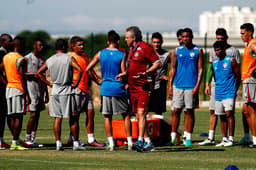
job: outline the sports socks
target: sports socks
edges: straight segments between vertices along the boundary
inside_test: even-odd
[[[214,139],[214,135],[215,131],[213,130],[209,130],[209,132],[208,139],[213,140]]]
[[[253,144],[256,145],[256,136],[253,136]]]
[[[108,141],[110,146],[114,146],[114,141],[112,136],[110,137],[108,137]]]
[[[91,143],[95,141],[94,134],[92,133],[88,133],[87,137],[88,135],[88,143]]]
[[[176,132],[171,132],[171,138],[172,142],[175,142],[176,138]]]
[[[138,139],[138,141],[142,141],[143,143],[143,137],[139,136]]]
[[[128,137],[127,138],[128,145],[132,145],[133,144],[132,139],[132,137],[130,136]]]
[[[146,143],[150,143],[151,141],[149,137],[148,137],[144,138],[144,139]]]

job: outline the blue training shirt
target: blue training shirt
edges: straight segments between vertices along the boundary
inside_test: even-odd
[[[192,46],[194,47],[189,49],[182,45],[176,48],[177,64],[177,68],[176,73],[174,79],[174,84],[176,88],[181,89],[193,89],[195,86],[197,82],[198,76],[198,62],[200,47],[198,46]]]
[[[231,63],[232,56],[227,56],[226,57],[222,59],[218,59],[213,62],[212,66],[216,83],[215,90],[215,100],[218,101],[224,100],[227,99],[235,99],[236,97],[236,82],[235,75],[232,68]]]
[[[101,85],[100,88],[101,96],[106,96],[123,97],[127,95],[127,91],[125,89],[125,85],[122,81],[116,80],[116,76],[120,73],[121,73],[121,63],[125,54],[125,53],[117,49],[113,48],[107,48],[105,49],[100,51],[99,56],[100,56],[100,60],[102,76],[103,80]]]

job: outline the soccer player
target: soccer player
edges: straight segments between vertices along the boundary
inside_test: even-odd
[[[183,44],[182,39],[182,35],[183,29],[179,29],[176,33],[176,35],[179,45],[182,45]]]
[[[203,52],[201,48],[197,46],[192,43],[193,35],[193,31],[189,28],[185,28],[182,32],[182,39],[183,45],[177,47],[175,52],[172,56],[171,63],[171,73],[169,76],[169,83],[168,96],[173,99],[173,108],[170,118],[172,122],[171,145],[176,145],[176,135],[180,120],[180,116],[183,106],[186,110],[184,130],[186,131],[186,141],[185,146],[192,146],[192,140],[191,138],[195,120],[194,115],[194,111],[195,105],[193,102],[194,98],[197,97],[201,80],[202,80],[203,66]]]
[[[102,100],[102,106],[101,111],[104,116],[104,121],[105,129],[109,144],[106,148],[110,151],[113,151],[115,146],[114,141],[112,135],[112,114],[122,114],[124,121],[124,125],[128,143],[128,150],[132,149],[131,125],[130,118],[128,100],[124,82],[116,79],[117,75],[125,71],[125,52],[118,50],[118,47],[120,39],[119,35],[113,30],[108,32],[108,36],[107,40],[108,48],[102,50],[97,53],[89,64],[86,70],[88,71],[92,68],[100,61],[102,76],[101,90],[100,88]]]
[[[153,143],[151,142],[150,138],[146,129],[147,125],[146,119],[148,100],[149,100],[150,92],[153,88],[152,77],[156,70],[162,66],[161,62],[151,46],[143,41],[142,40],[142,34],[140,30],[137,26],[132,26],[128,28],[127,27],[126,32],[125,39],[130,49],[127,61],[127,72],[121,74],[117,77],[120,78],[128,74],[128,83],[131,101],[132,107],[133,112],[135,113],[138,120],[138,124],[139,132],[138,139],[135,144],[135,148],[140,152],[147,151],[153,151],[154,149]],[[151,64],[151,66],[148,65]]]
[[[157,75],[156,75],[154,88],[150,95],[150,98],[148,106],[148,112],[155,112],[155,114],[162,115],[163,112],[166,112],[166,89],[168,77],[166,75],[168,69],[168,65],[170,62],[170,53],[162,48],[163,40],[163,39],[162,35],[158,32],[154,32],[152,35],[151,42],[154,50],[158,56],[162,64],[162,67],[157,70]]]
[[[253,138],[253,142],[252,147],[256,147],[256,41],[254,38],[253,40],[254,26],[250,23],[246,23],[242,25],[241,24],[240,31],[242,40],[246,43],[243,56],[242,71],[242,78],[241,76],[243,87],[243,113],[245,116],[252,133]]]
[[[235,120],[234,116],[236,93],[238,89],[241,77],[240,72],[240,65],[236,61],[234,57],[226,55],[226,43],[223,41],[216,41],[213,45],[216,55],[219,59],[214,60],[212,64],[212,68],[215,80],[215,114],[220,115],[221,125],[222,136],[223,136],[221,143],[217,144],[216,147],[223,146],[232,146],[234,142],[234,138]],[[227,129],[229,129],[229,136],[227,139]]]
[[[14,52],[11,52],[5,55],[3,59],[3,63],[0,66],[0,71],[4,65],[4,67],[7,79],[6,95],[7,107],[7,113],[11,123],[11,129],[10,129],[13,136],[12,144],[11,145],[10,150],[27,150],[27,148],[23,147],[20,143],[19,138],[22,126],[23,116],[25,113],[26,103],[30,103],[30,99],[28,95],[28,99],[26,102],[27,89],[25,77],[26,63],[25,59],[24,58],[21,54],[24,50],[24,39],[20,37],[15,37],[14,40]]]
[[[84,111],[85,111],[87,115],[86,118],[86,125],[88,136],[88,144],[92,146],[104,147],[104,144],[99,143],[95,140],[94,135],[94,117],[93,102],[91,97],[89,93],[90,86],[89,85],[89,76],[85,71],[87,66],[89,62],[89,58],[88,57],[84,52],[84,41],[81,37],[75,36],[73,36],[70,40],[70,46],[72,50],[72,52],[68,52],[67,54],[75,58],[75,59],[82,69],[83,72],[81,80],[77,88],[75,89],[74,90],[76,103],[79,115]],[[77,78],[78,74],[77,72],[74,68],[73,73],[73,77],[74,81],[76,81],[78,77]],[[69,138],[68,143],[72,143],[73,140],[72,131]],[[78,125],[78,131],[79,129],[79,123]],[[80,141],[80,145],[82,144]],[[95,79],[98,80],[100,79]]]
[[[210,112],[209,125],[209,133],[208,138],[203,141],[198,144],[200,145],[211,145],[215,144],[215,130],[217,122],[217,115],[214,114],[215,106],[215,81],[216,80],[212,79],[212,68],[211,64],[217,59],[218,59],[214,50],[214,48],[213,47],[210,51],[209,58],[209,66],[208,68],[206,81],[205,88],[205,94],[209,96],[210,96],[209,108]],[[228,41],[228,36],[226,30],[223,28],[218,28],[215,33],[216,35],[216,40],[219,41],[223,41],[225,45],[225,51],[226,55],[233,57],[236,61],[239,66],[240,64],[240,54],[238,50],[229,44],[228,45],[227,39]],[[211,86],[210,84],[211,82]]]
[[[40,39],[36,39],[33,43],[33,52],[32,52],[25,56],[25,58],[27,62],[27,74],[26,72],[27,79],[27,83],[28,93],[30,97],[31,101],[30,105],[28,107],[28,111],[30,111],[30,117],[28,120],[27,124],[25,142],[30,145],[35,147],[38,146],[35,142],[37,128],[38,128],[40,113],[44,108],[45,110],[45,103],[48,103],[49,99],[48,95],[48,91],[46,85],[38,79],[35,75],[37,71],[44,63],[45,62],[42,57],[43,57],[44,42]]]
[[[6,90],[6,84],[2,83],[2,81],[0,81],[0,118],[0,149],[10,148],[10,145],[4,142],[4,135],[5,123],[7,115],[7,106],[5,94]],[[12,38],[9,34],[2,34],[0,37],[1,48],[0,49],[0,65],[3,61],[3,57],[9,52],[10,52],[11,48],[11,44],[13,39]],[[7,120],[8,121],[8,126],[10,129],[10,121]],[[2,75],[2,72],[1,73]]]
[[[57,50],[56,54],[47,59],[45,63],[39,69],[36,74],[37,77],[47,85],[52,87],[52,91],[50,96],[49,111],[49,115],[54,118],[54,132],[56,140],[56,150],[63,150],[61,139],[61,126],[63,118],[69,118],[69,125],[74,139],[73,146],[73,150],[80,150],[85,149],[79,145],[78,138],[78,127],[79,115],[76,111],[75,106],[76,106],[72,89],[77,87],[81,78],[82,74],[82,70],[81,68],[74,58],[65,54],[67,52],[68,44],[66,40],[62,39],[58,39],[55,44],[56,50]],[[52,82],[48,81],[43,74],[48,68]],[[73,81],[73,76],[72,72],[73,68],[78,72],[76,81]]]

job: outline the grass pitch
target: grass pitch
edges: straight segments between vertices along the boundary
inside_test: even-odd
[[[256,149],[239,146],[229,147],[199,146],[197,143],[205,138],[199,136],[200,133],[204,132],[208,133],[208,127],[209,113],[207,108],[202,108],[196,111],[196,120],[193,138],[193,146],[189,148],[182,146],[171,146],[156,147],[156,151],[148,153],[139,153],[135,151],[127,151],[125,146],[118,147],[115,151],[111,152],[106,151],[105,148],[90,147],[88,146],[85,151],[73,151],[71,147],[64,146],[65,150],[63,151],[55,151],[55,142],[53,132],[53,118],[48,117],[47,110],[41,113],[40,123],[37,135],[37,142],[44,144],[44,148],[31,149],[27,151],[20,151],[0,150],[0,169],[191,169],[202,169],[223,169],[228,165],[235,165],[240,169],[256,169]],[[103,122],[103,117],[97,108],[96,110],[95,121],[95,135],[97,140],[105,143],[106,139]],[[241,110],[236,108],[236,118],[235,141],[239,141],[243,135],[243,130],[241,118]],[[87,141],[87,135],[84,124],[85,115],[83,114],[80,119],[80,137],[82,141]],[[62,126],[62,140],[65,145],[69,134],[68,121],[64,120]],[[24,138],[26,125],[29,114],[27,114],[24,118],[21,137]],[[216,133],[216,139],[218,143],[221,139],[220,123],[218,123]],[[11,143],[11,136],[8,129],[6,127],[5,136],[5,140],[9,143]],[[170,110],[163,115],[169,117]],[[182,119],[180,127],[183,129],[183,121]],[[115,116],[114,119],[120,119],[120,116]],[[184,117],[182,113],[182,118]]]

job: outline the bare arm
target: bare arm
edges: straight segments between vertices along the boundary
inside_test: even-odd
[[[236,83],[237,90],[236,88],[237,91],[238,89],[240,84],[241,78],[240,68],[240,64],[238,64],[234,58],[232,58],[231,63],[232,69],[235,75],[237,85]]]
[[[93,68],[94,68],[94,67],[100,60],[99,51],[93,58],[90,62],[86,68],[86,71],[91,79],[92,80],[97,84],[100,85],[102,80],[101,79],[97,74]]]
[[[72,87],[76,88],[78,85],[81,79],[82,75],[83,72],[81,68],[77,62],[72,56],[71,58],[71,64],[74,69],[77,70],[78,74],[78,79],[75,81],[73,81],[72,86]]]
[[[203,76],[203,52],[201,48],[199,52],[198,65],[198,76],[196,85],[192,91],[192,93],[193,95],[198,93],[200,84]]]
[[[87,72],[91,69],[98,63],[100,59],[99,52],[93,57],[93,58],[86,68],[86,72]]]
[[[52,83],[47,80],[44,74],[48,68],[47,67],[46,63],[44,63],[38,70],[36,73],[36,76],[43,82],[49,86],[52,87]]]
[[[0,81],[5,84],[7,84],[7,82],[3,75],[1,74],[0,75]],[[4,68],[3,61],[0,65],[0,73],[2,73],[2,72]]]
[[[21,83],[24,90],[25,94],[26,95],[28,100],[27,99],[27,104],[30,104],[31,100],[30,101],[30,96],[28,94],[26,79],[25,75],[26,71],[26,68],[27,62],[24,58],[20,63],[19,68],[18,66],[18,70],[20,77]]]
[[[168,88],[168,92],[167,94],[169,98],[172,98],[173,94],[173,81],[176,73],[177,65],[177,60],[176,51],[174,52],[170,55],[171,61],[171,67],[169,73],[169,79]]]

